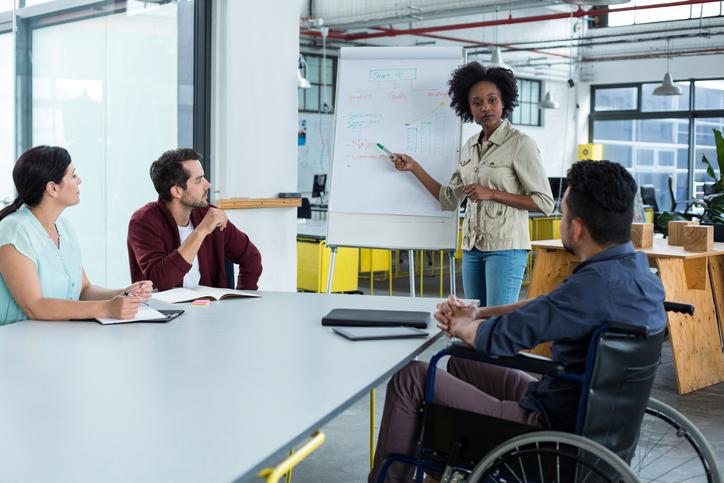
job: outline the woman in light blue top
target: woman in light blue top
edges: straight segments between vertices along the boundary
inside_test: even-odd
[[[16,162],[13,172],[13,178],[18,196],[15,201],[0,212],[0,325],[28,319],[47,320],[87,319],[98,317],[133,318],[142,302],[150,297],[153,284],[149,281],[138,282],[122,290],[105,289],[91,284],[82,268],[80,247],[71,226],[60,216],[65,208],[78,204],[80,179],[76,174],[69,153],[61,147],[39,146],[25,151]]]

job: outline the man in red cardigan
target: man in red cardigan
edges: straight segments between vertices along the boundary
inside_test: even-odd
[[[134,213],[129,224],[127,243],[132,281],[151,280],[156,288],[163,290],[178,287],[192,288],[200,285],[226,288],[225,259],[239,265],[238,289],[256,290],[262,269],[260,252],[246,235],[229,222],[224,212],[208,203],[209,182],[205,178],[199,154],[191,149],[180,148],[164,152],[151,166],[150,173],[154,186],[159,195],[158,201],[146,204]]]

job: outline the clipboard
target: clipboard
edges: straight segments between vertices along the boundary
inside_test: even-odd
[[[161,313],[166,316],[162,318],[139,320],[126,320],[116,319],[111,322],[102,322],[96,319],[96,322],[102,325],[114,325],[132,323],[166,323],[176,318],[185,312],[183,309],[175,309],[171,310],[157,310]]]

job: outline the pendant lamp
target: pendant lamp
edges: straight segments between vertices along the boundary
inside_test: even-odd
[[[538,107],[542,109],[557,109],[561,106],[558,102],[553,100],[550,91],[547,91],[545,96],[543,100],[538,103]]]
[[[669,41],[667,38],[667,51],[666,55],[667,61],[667,67],[665,75],[661,85],[657,86],[654,90],[652,94],[659,96],[676,96],[682,94],[682,90],[680,87],[673,83],[669,70],[669,62],[670,58],[669,53]]]

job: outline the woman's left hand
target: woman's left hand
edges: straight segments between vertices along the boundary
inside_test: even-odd
[[[490,200],[494,199],[494,195],[496,190],[491,189],[478,184],[471,184],[463,186],[463,193],[472,201],[486,200]]]
[[[153,282],[149,280],[145,280],[134,283],[122,291],[121,293],[125,295],[126,294],[130,296],[140,297],[144,300],[148,300],[151,296],[153,289]]]

